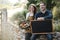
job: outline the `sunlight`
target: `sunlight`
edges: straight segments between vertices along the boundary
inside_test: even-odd
[[[28,1],[26,0],[20,0],[21,3],[28,3]]]
[[[23,11],[24,9],[24,5],[22,4],[26,4],[27,2],[27,0],[19,0],[21,1],[15,0],[7,0],[12,4],[14,4],[19,2],[23,5],[22,6],[22,7],[15,8],[15,5],[14,7],[13,5],[14,8],[12,9],[8,9],[8,17],[11,17],[14,13]]]
[[[18,0],[7,0],[11,3],[14,4],[18,2]]]
[[[8,17],[10,17],[17,12],[19,12],[23,11],[23,10],[22,6],[21,8],[11,9],[12,10],[7,10],[8,14]]]
[[[21,1],[17,0],[8,0],[10,3],[14,4],[19,2],[20,3],[28,3],[28,1],[26,0],[19,0]]]

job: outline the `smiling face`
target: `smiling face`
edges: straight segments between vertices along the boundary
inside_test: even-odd
[[[43,11],[46,9],[46,5],[44,3],[40,3],[40,10]]]
[[[32,12],[30,11],[34,12],[34,7],[33,6],[29,6],[29,11]]]

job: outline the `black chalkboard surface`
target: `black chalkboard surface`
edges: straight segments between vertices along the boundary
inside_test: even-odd
[[[52,21],[53,20],[47,20],[43,21],[31,21],[31,25],[32,33],[46,33],[53,32]]]

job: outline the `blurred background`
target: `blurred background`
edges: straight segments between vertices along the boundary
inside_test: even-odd
[[[60,0],[0,0],[0,17],[1,15],[0,20],[0,36],[1,34],[0,40],[16,40],[20,40],[19,36],[18,39],[16,35],[18,35],[18,33],[20,34],[20,32],[17,31],[21,30],[18,28],[18,24],[23,20],[25,20],[26,14],[28,11],[27,9],[30,4],[34,3],[36,5],[37,9],[38,12],[39,10],[39,5],[40,1],[44,1],[47,5],[47,9],[51,10],[53,15],[53,23],[54,31],[56,32],[60,32]],[[7,38],[4,37],[6,36]],[[13,33],[13,37],[12,35]],[[4,26],[3,27],[3,25],[4,25]],[[6,25],[7,25],[7,26],[6,27]],[[7,35],[5,35],[5,34],[6,34]],[[14,39],[14,38],[15,38],[16,39]]]

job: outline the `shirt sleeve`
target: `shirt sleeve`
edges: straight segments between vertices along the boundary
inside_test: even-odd
[[[52,13],[53,12],[49,11],[47,16],[44,17],[46,21],[48,19],[52,19],[53,17]]]
[[[36,13],[34,17],[35,19],[36,21],[38,17],[38,13]]]
[[[26,19],[27,21],[29,17],[29,13],[27,13],[26,15]]]

